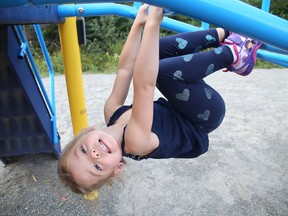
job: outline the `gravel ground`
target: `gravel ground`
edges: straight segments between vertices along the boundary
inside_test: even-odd
[[[288,118],[288,69],[255,69],[252,74],[247,77],[238,76],[232,73],[217,72],[205,80],[221,93],[226,102],[227,114],[220,128],[210,134],[210,149],[207,153],[195,159],[174,159],[156,160],[150,159],[140,162],[127,159],[127,165],[118,181],[111,186],[102,189],[98,198],[92,201],[83,200],[82,196],[73,194],[61,184],[56,174],[57,160],[52,156],[43,154],[18,157],[15,162],[5,166],[0,164],[0,215],[53,215],[113,215],[126,216],[131,215],[158,216],[195,215],[200,216],[205,215],[234,216],[238,215],[269,216],[288,216]],[[105,99],[110,92],[115,75],[86,74],[83,76],[89,124],[104,127],[104,119],[102,113]],[[64,76],[55,77],[58,131],[61,137],[62,148],[72,138],[72,129]],[[49,79],[43,78],[44,85],[48,86]],[[131,90],[127,102],[131,102]],[[156,97],[160,95],[157,91]]]

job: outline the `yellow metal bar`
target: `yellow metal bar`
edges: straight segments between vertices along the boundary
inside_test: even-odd
[[[72,121],[73,129],[74,134],[76,134],[84,128],[88,126],[88,121],[86,111],[86,106],[84,92],[82,76],[82,71],[80,55],[80,50],[78,42],[77,30],[76,25],[76,17],[69,17],[71,18],[66,18],[64,23],[59,24],[59,30],[61,46],[64,64],[66,84],[70,108],[70,112]]]

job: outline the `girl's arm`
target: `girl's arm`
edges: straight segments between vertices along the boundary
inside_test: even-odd
[[[154,92],[159,66],[159,41],[160,27],[163,17],[163,9],[151,6],[144,30],[141,44],[134,68],[133,80],[134,88],[133,104],[131,117],[126,129],[125,138],[125,151],[128,153],[140,155],[146,155],[148,154],[158,147],[159,143],[158,137],[153,133],[151,131],[153,116],[153,108]]]
[[[116,109],[123,105],[128,94],[129,88],[133,74],[133,71],[137,54],[140,46],[142,30],[146,22],[148,5],[144,4],[139,8],[138,13],[134,21],[126,41],[121,53],[118,65],[118,69],[111,94],[106,101],[104,108],[104,114],[106,123],[108,123],[109,119]]]

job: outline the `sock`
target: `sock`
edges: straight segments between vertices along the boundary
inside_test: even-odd
[[[224,38],[226,38],[230,35],[230,31],[229,31],[225,29],[224,30],[225,34]]]
[[[231,64],[234,64],[238,59],[238,55],[239,49],[238,51],[239,47],[234,44],[228,45],[230,44],[225,44],[225,46],[226,46],[230,49],[233,56],[233,63]]]

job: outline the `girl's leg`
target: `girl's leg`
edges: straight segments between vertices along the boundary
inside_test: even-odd
[[[189,83],[196,82],[213,73],[219,70],[227,67],[233,63],[234,59],[231,49],[227,46],[221,46],[209,51],[191,54],[185,54],[187,55],[173,57],[162,59],[160,61],[158,79],[158,83],[164,77],[168,77],[174,79],[182,80],[184,82]]]
[[[157,87],[161,92],[175,108],[189,119],[203,127],[208,132],[210,132],[219,126],[222,121],[225,114],[225,105],[223,100],[219,93],[203,81],[203,78],[212,73],[228,66],[233,62],[233,56],[229,47],[223,46],[210,51],[169,58],[160,60],[159,70],[157,82]]]
[[[219,93],[214,89],[203,81],[199,81],[195,83],[188,84],[178,80],[179,81],[174,81],[174,84],[169,86],[174,89],[172,91],[164,89],[164,91],[160,85],[159,89],[172,105],[175,108],[181,113],[188,119],[204,128],[207,133],[208,133],[216,129],[222,122],[224,118],[226,109],[224,101]]]
[[[228,36],[229,32],[221,28],[214,29],[204,30],[193,32],[187,32],[173,35],[160,38],[160,59],[182,55],[194,53],[201,51],[207,48],[218,46],[224,39],[224,37]]]

